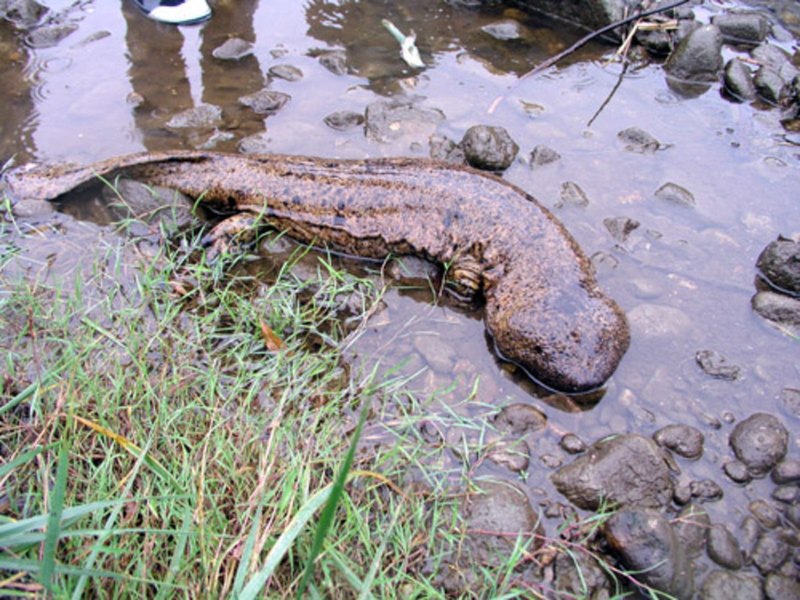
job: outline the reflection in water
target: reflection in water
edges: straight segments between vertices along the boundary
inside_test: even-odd
[[[19,163],[28,161],[35,153],[35,146],[31,135],[34,106],[31,87],[26,68],[30,61],[29,53],[21,39],[7,22],[0,20],[0,82],[3,113],[0,122],[0,166],[12,157]]]
[[[175,132],[165,129],[164,125],[171,115],[196,105],[192,97],[184,48],[185,42],[181,28],[161,24],[144,18],[127,0],[122,1],[127,26],[126,39],[129,63],[128,75],[135,95],[134,102],[142,102],[134,111],[136,125],[148,150],[160,150],[195,146],[198,139],[180,139]],[[239,128],[238,135],[245,136],[264,130],[263,121],[244,114],[245,109],[238,101],[239,97],[262,89],[266,82],[256,56],[249,56],[237,61],[222,61],[213,56],[214,49],[233,36],[251,43],[257,41],[252,18],[259,4],[256,0],[245,2],[221,2],[215,8],[215,17],[201,26],[200,63],[202,74],[201,102],[217,106],[223,110],[223,128]]]
[[[415,31],[423,62],[432,67],[439,55],[460,50],[483,63],[493,72],[523,75],[540,61],[563,50],[570,39],[571,31],[562,23],[556,26],[544,16],[524,13],[518,10],[499,6],[482,7],[480,11],[447,3],[418,0],[405,0],[389,3],[373,0],[342,2],[327,0],[310,0],[306,6],[306,17],[309,26],[308,34],[332,46],[346,49],[349,68],[355,73],[370,80],[370,88],[378,93],[388,95],[401,91],[401,79],[420,72],[407,66],[400,57],[398,44],[381,25],[381,19],[389,19],[404,32]],[[497,39],[484,30],[488,27],[506,26],[515,32],[516,39]],[[584,58],[582,54],[572,59]]]

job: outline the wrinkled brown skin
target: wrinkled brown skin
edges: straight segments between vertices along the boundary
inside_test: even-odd
[[[346,253],[378,259],[389,255],[415,255],[449,266],[449,274],[464,286],[481,290],[486,300],[485,323],[500,355],[524,368],[537,381],[562,392],[582,392],[600,387],[613,373],[630,343],[627,321],[619,306],[599,290],[590,263],[563,226],[528,194],[496,177],[467,168],[419,159],[334,160],[280,155],[238,155],[196,151],[128,155],[81,167],[24,167],[5,174],[11,197],[51,201],[102,176],[108,180],[121,176],[178,190],[219,211],[260,213],[262,220],[303,242],[326,243]]]

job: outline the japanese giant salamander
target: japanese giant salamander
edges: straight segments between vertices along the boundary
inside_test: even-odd
[[[524,368],[534,379],[558,391],[579,392],[598,388],[611,376],[629,345],[629,328],[619,306],[599,290],[590,263],[561,223],[532,197],[500,178],[464,167],[418,159],[339,160],[277,155],[239,155],[198,151],[142,153],[111,159],[86,166],[26,166],[8,172],[5,177],[10,197],[51,201],[102,176],[109,179],[121,176],[183,192],[217,211],[257,214],[261,222],[285,231],[301,242],[321,244],[351,254],[376,259],[392,255],[415,255],[444,265],[458,288],[485,296],[485,323],[500,355]],[[230,229],[223,220],[211,234],[211,240],[220,241]]]

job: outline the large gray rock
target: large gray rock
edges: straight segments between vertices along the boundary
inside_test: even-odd
[[[782,292],[800,297],[800,243],[791,239],[779,238],[766,246],[757,259],[757,267],[762,275],[771,286]]]
[[[388,100],[379,100],[371,103],[367,106],[365,116],[367,137],[374,141],[383,142],[401,141],[425,143],[435,131],[439,123],[444,120],[445,116],[440,110],[434,108],[420,107],[405,99],[392,99]]]
[[[679,599],[690,599],[693,593],[693,567],[670,522],[657,511],[643,508],[628,508],[618,512],[611,517],[604,527],[605,537],[613,549],[620,557],[626,568],[636,573],[636,578],[644,584]]]
[[[787,429],[779,419],[772,415],[765,413],[756,413],[737,424],[730,436],[729,441],[732,448],[738,459],[744,463],[753,476],[760,477],[765,475],[787,455],[789,436]]]
[[[718,570],[710,573],[703,582],[700,596],[702,600],[760,600],[764,598],[759,578],[753,574],[732,572],[725,570]]]
[[[501,171],[506,169],[511,165],[519,150],[518,146],[504,128],[484,125],[477,125],[469,128],[465,133],[460,143],[464,151],[467,162],[475,168],[493,171]]]
[[[721,54],[722,36],[719,28],[713,25],[708,25],[694,30],[680,41],[668,60],[665,67],[670,76],[683,81],[698,82],[716,81],[723,65],[723,59]]]
[[[556,488],[574,504],[582,509],[597,510],[603,502],[619,505],[635,505],[653,508],[666,506],[672,497],[673,486],[662,451],[653,440],[638,434],[625,434],[602,440],[592,445],[588,452],[554,473],[551,479]]]

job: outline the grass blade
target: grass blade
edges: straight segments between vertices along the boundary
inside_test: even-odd
[[[39,583],[47,590],[48,594],[52,594],[53,576],[56,564],[56,551],[61,529],[69,461],[69,446],[66,439],[62,438],[60,444],[55,485],[52,494],[45,541],[42,556],[42,565],[39,574]]]
[[[306,564],[305,569],[297,594],[298,598],[302,597],[313,572],[313,565],[322,548],[323,543],[332,523],[336,509],[344,491],[344,486],[354,459],[356,449],[367,414],[367,403],[362,409],[357,426],[354,432],[352,440],[344,461],[331,490],[330,498],[323,511],[316,529],[312,545]]]
[[[250,564],[257,535],[261,522],[262,506],[259,504],[241,557],[238,566],[233,587],[233,595],[236,599],[240,595],[244,586],[248,568]]]
[[[285,555],[300,532],[317,511],[329,499],[333,484],[328,484],[312,496],[298,511],[292,519],[287,527],[279,537],[268,554],[262,567],[251,579],[242,591],[237,600],[253,600],[258,597],[264,585],[282,559]]]

